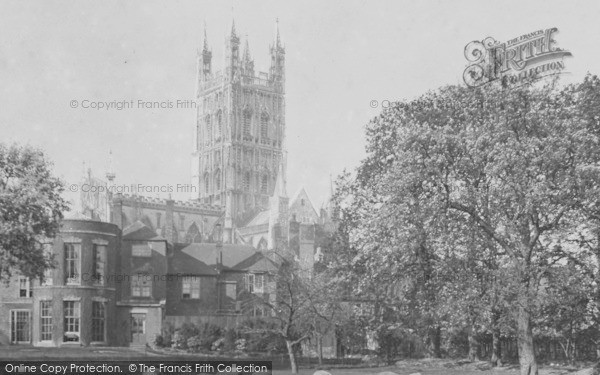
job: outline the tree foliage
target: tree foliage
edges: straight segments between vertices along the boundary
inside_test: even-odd
[[[61,195],[63,191],[63,183],[53,175],[50,164],[46,159],[42,152],[29,146],[5,145],[0,143],[0,280],[7,281],[13,272],[17,271],[25,276],[41,278],[46,268],[52,267],[51,260],[43,254],[42,244],[44,240],[54,238],[59,228],[59,223],[68,207]]]
[[[567,258],[557,245],[566,233],[575,233],[583,209],[597,206],[600,175],[598,98],[600,90],[597,77],[587,77],[583,83],[561,87],[556,80],[544,85],[538,83],[509,89],[491,85],[478,88],[447,86],[408,102],[400,102],[384,111],[367,126],[367,155],[354,176],[342,176],[337,200],[342,216],[341,230],[345,232],[349,244],[346,256],[340,258],[340,268],[359,275],[356,291],[374,297],[393,311],[393,320],[427,331],[431,341],[440,328],[462,324],[473,330],[497,330],[502,324],[498,316],[511,316],[518,340],[522,375],[537,374],[533,332],[533,323],[539,311],[540,283]]]

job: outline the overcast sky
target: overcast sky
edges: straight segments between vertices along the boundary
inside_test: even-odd
[[[85,160],[97,176],[105,173],[109,149],[113,151],[118,184],[172,185],[189,183],[195,109],[149,109],[103,110],[71,108],[70,101],[173,101],[194,99],[196,76],[196,54],[201,45],[203,25],[205,21],[215,70],[221,69],[225,33],[229,32],[233,12],[238,33],[249,38],[251,53],[258,71],[268,71],[268,47],[273,38],[275,19],[279,17],[280,33],[286,48],[286,107],[289,196],[304,185],[317,207],[328,195],[330,174],[337,175],[345,168],[354,168],[364,155],[364,125],[382,109],[370,106],[372,101],[409,99],[442,85],[461,83],[466,61],[462,53],[467,42],[489,36],[505,41],[536,30],[559,27],[555,38],[559,47],[572,51],[574,57],[565,61],[570,80],[580,80],[587,72],[600,73],[600,1],[330,1],[316,0],[288,2],[278,1],[18,1],[0,1],[0,139],[42,147],[55,165],[56,173],[69,184],[79,181]],[[175,198],[186,199],[188,194],[174,194]]]

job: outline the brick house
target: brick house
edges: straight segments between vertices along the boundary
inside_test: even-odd
[[[139,221],[122,231],[116,224],[82,219],[70,219],[62,221],[59,235],[43,247],[54,256],[55,268],[48,271],[43,282],[15,275],[8,284],[0,284],[0,344],[31,344],[38,346],[143,346],[159,334],[166,321],[178,327],[184,322],[208,322],[226,327],[234,326],[248,317],[265,315],[264,311],[242,311],[244,295],[250,293],[273,299],[275,290],[271,275],[278,270],[278,264],[267,253],[258,251],[250,245],[210,243],[172,244]]]

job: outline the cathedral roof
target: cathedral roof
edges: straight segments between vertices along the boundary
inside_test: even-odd
[[[259,226],[259,225],[268,224],[269,222],[269,216],[270,212],[269,210],[265,210],[257,213],[245,226],[246,227]]]
[[[308,208],[312,209],[313,213],[318,217],[319,215],[314,207],[310,198],[304,187],[302,187],[295,193],[294,198],[290,200],[290,205],[289,203],[290,208],[291,208],[296,205],[300,204],[301,200],[304,199],[304,206],[308,207]]]
[[[159,236],[149,227],[145,225],[145,224],[138,220],[125,228],[123,231],[123,239],[134,240],[165,240],[164,238]]]

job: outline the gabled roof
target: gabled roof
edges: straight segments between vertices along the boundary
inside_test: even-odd
[[[123,232],[123,239],[132,240],[165,240],[165,239],[157,235],[155,231],[150,228],[140,221],[138,220],[124,229]]]
[[[265,210],[257,213],[245,226],[246,227],[257,226],[267,224],[269,223],[269,218],[270,212],[269,210]]]
[[[300,202],[303,198],[305,201],[305,206],[309,207],[318,218],[320,216],[314,207],[314,206],[304,187],[301,187],[294,196],[289,205],[291,209],[294,205],[300,205],[299,201]]]
[[[216,270],[218,255],[218,251],[215,244],[207,243],[195,243],[191,244],[175,244],[173,255],[169,264],[169,272],[173,274],[181,273],[184,274],[202,274],[211,275],[216,274]],[[251,246],[247,245],[223,244],[222,251],[222,265],[224,270],[233,270],[246,271],[250,270],[261,271],[271,271],[277,269],[276,264],[267,259],[264,255],[257,251]]]
[[[173,256],[169,261],[168,272],[171,274],[180,274],[187,275],[185,274],[198,275],[214,275],[218,274],[214,265],[209,265],[198,257],[195,251],[183,251],[175,249]]]
[[[276,263],[271,260],[261,253],[257,251],[254,255],[238,264],[236,267],[236,269],[251,271],[256,271],[273,272],[277,271],[278,267]]]

